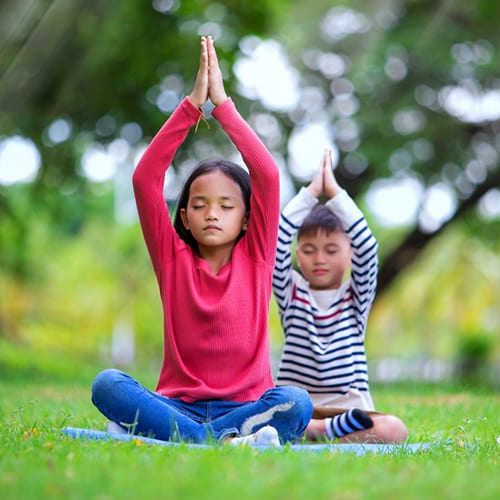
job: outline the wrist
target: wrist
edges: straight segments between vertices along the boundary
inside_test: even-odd
[[[310,194],[311,196],[318,199],[321,193],[319,190],[310,185],[306,187],[306,189]]]
[[[339,194],[342,190],[343,189],[338,186],[330,189],[325,193],[329,199],[333,198]]]
[[[201,103],[199,99],[196,99],[193,95],[189,95],[187,96],[192,105],[197,108],[200,109],[203,103]]]
[[[215,98],[211,98],[213,105],[217,107],[218,106],[225,102],[228,98],[227,94],[222,96],[218,96]]]

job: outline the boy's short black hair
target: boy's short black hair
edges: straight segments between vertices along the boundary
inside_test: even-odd
[[[313,208],[304,220],[297,233],[297,239],[300,239],[301,237],[314,236],[319,232],[325,232],[327,235],[333,232],[341,231],[344,232],[340,219],[329,209],[325,205],[319,204],[313,207]]]

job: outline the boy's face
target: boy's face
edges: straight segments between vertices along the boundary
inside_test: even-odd
[[[302,274],[309,283],[311,289],[322,290],[335,289],[340,287],[344,279],[344,275],[351,264],[352,251],[348,237],[343,231],[336,231],[328,234],[324,231],[319,231],[313,235],[303,236],[298,240],[296,250],[297,263]]]

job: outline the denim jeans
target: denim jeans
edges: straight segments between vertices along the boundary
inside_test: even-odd
[[[269,389],[256,401],[240,403],[232,401],[212,400],[187,403],[179,399],[162,396],[145,388],[134,379],[122,371],[114,369],[107,369],[97,375],[92,385],[92,402],[108,419],[128,429],[130,433],[152,437],[162,440],[186,441],[196,443],[211,441],[221,441],[228,437],[252,434],[265,425],[270,425],[276,428],[282,442],[292,441],[303,434],[312,415],[313,408],[310,397],[304,389],[292,386],[282,386]]]

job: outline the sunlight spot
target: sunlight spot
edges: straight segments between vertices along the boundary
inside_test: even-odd
[[[332,150],[334,167],[336,166],[339,158],[338,150],[332,142],[332,131],[327,123],[315,123],[302,127],[296,127],[292,133],[288,144],[288,148],[290,156],[289,165],[290,172],[297,180],[304,181],[310,181],[318,167],[321,160],[321,156],[324,149],[328,148]]]
[[[105,182],[113,178],[117,167],[116,162],[112,155],[107,152],[101,147],[94,145],[88,148],[83,155],[82,160],[82,168],[85,175],[88,179],[94,182]]]
[[[171,12],[176,10],[179,6],[179,4],[178,0],[153,0],[152,5],[155,10],[161,13],[166,14],[171,13]]]
[[[419,224],[423,231],[431,233],[439,229],[444,223],[450,219],[456,210],[457,204],[456,195],[452,188],[443,182],[439,182],[428,189],[425,195],[423,205],[419,215]]]
[[[407,225],[413,223],[416,218],[423,190],[422,184],[414,178],[408,177],[398,179],[383,179],[375,181],[368,190],[366,196],[366,201],[371,211],[382,225],[387,226]]]
[[[124,139],[120,138],[115,140],[110,143],[108,147],[108,151],[114,158],[118,162],[124,162],[127,158],[131,149],[129,143]]]
[[[420,138],[411,142],[409,146],[412,153],[414,157],[417,161],[427,161],[431,159],[434,155],[434,147],[432,143],[428,140],[424,138]]]
[[[221,25],[217,22],[210,21],[201,24],[197,29],[198,35],[202,36],[211,35],[214,40],[216,41],[220,39],[223,33]]]
[[[372,24],[369,18],[363,14],[347,7],[341,6],[337,6],[330,9],[322,21],[320,26],[321,32],[326,40],[334,41],[338,41],[343,39],[350,35],[358,33],[367,33],[371,28]]]
[[[234,71],[238,79],[238,85],[240,94],[249,99],[259,99],[267,109],[285,111],[292,110],[296,105],[299,99],[298,83],[299,75],[296,69],[290,65],[280,44],[274,40],[258,41],[254,37],[247,41],[242,40],[242,50],[246,55],[235,62]]]
[[[500,119],[500,89],[488,90],[481,90],[470,84],[470,86],[447,86],[441,89],[439,93],[439,102],[445,111],[465,122],[473,123],[477,123],[485,121],[494,121]]]
[[[348,117],[354,115],[359,109],[359,100],[355,97],[351,95],[342,95],[335,98],[333,102],[333,107],[336,113],[340,116]]]
[[[414,134],[420,130],[425,126],[425,118],[423,114],[419,110],[415,109],[404,109],[398,111],[394,114],[393,121],[393,127],[399,134],[404,135]]]
[[[491,189],[481,198],[478,205],[479,211],[482,217],[488,220],[494,219],[500,217],[500,189]]]
[[[48,137],[52,144],[58,144],[63,142],[69,139],[71,135],[72,127],[71,121],[64,119],[58,119],[53,122],[49,126],[47,131]]]
[[[489,41],[483,40],[475,43],[469,42],[455,43],[451,49],[451,53],[456,62],[462,65],[475,64],[486,64],[490,62],[493,56],[494,50]]]
[[[384,71],[389,78],[394,81],[401,81],[406,77],[408,70],[406,62],[403,58],[396,56],[390,55],[387,60],[384,67]]]
[[[347,58],[343,56],[333,53],[324,53],[319,56],[318,61],[318,68],[324,76],[331,79],[339,77],[345,73],[347,68]]]
[[[345,169],[351,176],[355,177],[361,174],[368,166],[368,160],[363,154],[358,151],[354,151],[349,153],[345,156],[343,165]]]
[[[342,117],[335,124],[335,138],[340,149],[345,152],[350,151],[354,151],[359,146],[360,138],[360,132],[359,127],[356,121],[348,117]]]
[[[9,185],[22,182],[23,183],[31,182],[36,176],[41,164],[41,157],[39,152],[34,143],[30,140],[20,136],[14,136],[9,138],[3,139],[0,143],[0,184]]]
[[[120,136],[124,139],[130,144],[134,144],[138,142],[142,139],[142,129],[139,124],[134,122],[130,122],[123,125],[120,131]]]
[[[104,115],[97,120],[95,128],[96,134],[102,137],[107,137],[113,134],[116,130],[117,125],[116,121],[114,117],[110,115]]]

